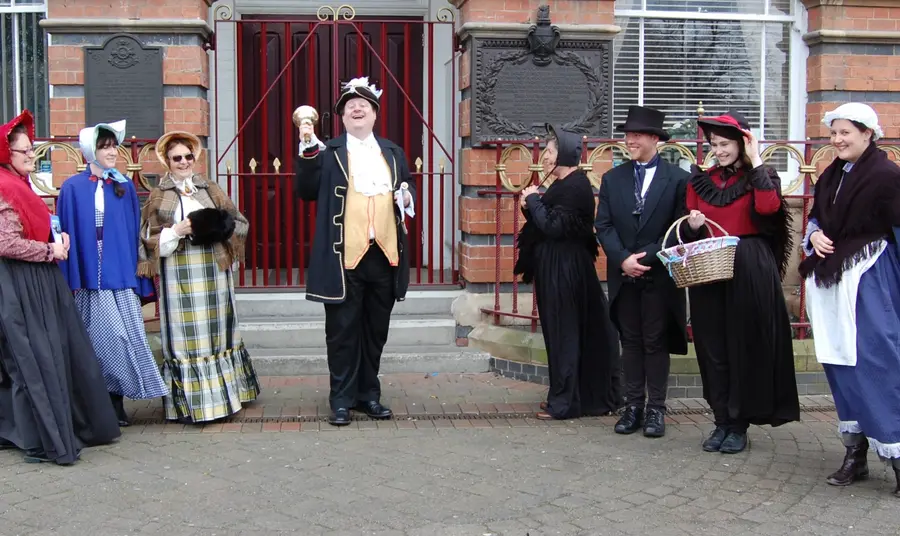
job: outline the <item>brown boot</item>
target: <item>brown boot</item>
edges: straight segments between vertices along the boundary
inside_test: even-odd
[[[867,439],[863,438],[862,443],[855,445],[846,447],[846,453],[842,465],[838,470],[827,477],[826,482],[831,485],[838,486],[846,486],[850,485],[856,481],[867,478],[869,473],[867,462],[867,454],[869,446]]]

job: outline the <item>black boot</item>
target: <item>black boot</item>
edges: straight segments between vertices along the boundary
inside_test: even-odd
[[[896,483],[896,487],[893,493],[895,497],[900,498],[900,467],[898,467],[897,460],[894,460],[894,464],[893,468],[895,475]]]
[[[619,419],[614,428],[615,433],[620,434],[632,434],[641,428],[643,423],[644,409],[636,406],[628,406],[625,411],[622,417]]]
[[[129,420],[128,415],[124,407],[124,400],[122,395],[110,393],[110,397],[117,417],[119,427],[127,427],[131,424]]]
[[[847,486],[858,480],[864,479],[868,477],[869,473],[867,462],[867,454],[869,447],[868,441],[863,437],[862,442],[846,447],[846,455],[840,468],[825,479],[827,483],[834,486]]]
[[[646,437],[657,438],[663,437],[665,434],[665,414],[663,410],[651,407],[647,409],[643,432]]]

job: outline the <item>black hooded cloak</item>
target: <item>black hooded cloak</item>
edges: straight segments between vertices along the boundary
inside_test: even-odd
[[[542,197],[537,194],[528,195],[523,211],[527,220],[519,236],[517,246],[519,253],[514,272],[521,275],[526,283],[533,282],[541,326],[547,352],[550,381],[546,411],[557,419],[574,418],[584,415],[603,415],[618,409],[622,406],[617,335],[609,317],[608,302],[596,272],[595,263],[599,250],[593,229],[595,198],[591,183],[583,170],[578,169],[564,178],[554,181]],[[578,135],[548,126],[557,140],[558,150],[557,165],[569,167],[579,165],[582,145]]]

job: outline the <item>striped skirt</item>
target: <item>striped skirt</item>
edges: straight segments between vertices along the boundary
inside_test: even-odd
[[[248,353],[240,336],[235,308],[234,288],[231,270],[223,271],[216,265],[212,246],[195,246],[185,241],[184,248],[161,260],[160,281],[160,312],[163,359],[163,378],[172,393],[164,398],[166,418],[171,420],[188,418],[194,422],[203,422],[223,418],[242,410],[242,404],[256,400],[260,391],[259,383]]]

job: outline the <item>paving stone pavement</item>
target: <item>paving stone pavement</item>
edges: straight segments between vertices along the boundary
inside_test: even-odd
[[[892,498],[893,478],[871,453],[871,479],[844,489],[825,485],[824,476],[838,467],[843,452],[832,416],[825,412],[805,412],[803,421],[776,428],[751,428],[751,449],[733,456],[703,453],[698,444],[712,426],[702,413],[673,415],[665,439],[614,435],[609,417],[547,423],[521,418],[433,418],[408,416],[385,424],[359,420],[355,428],[338,430],[317,421],[240,423],[188,428],[148,424],[126,428],[120,442],[87,450],[73,467],[24,464],[15,452],[0,451],[0,535],[122,536],[127,535],[288,535],[474,536],[627,535],[686,536],[695,534],[784,535],[899,534],[900,500]],[[541,391],[533,391],[531,400],[541,400]],[[483,400],[484,405],[508,402]]]

